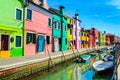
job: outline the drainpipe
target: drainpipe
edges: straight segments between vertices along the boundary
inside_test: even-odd
[[[23,47],[22,56],[24,56],[25,44],[24,35],[25,37],[24,33],[25,35],[25,15],[26,11],[25,13],[26,8],[28,5],[29,0],[24,0],[23,9],[23,33],[22,31],[23,35],[23,39],[22,37],[23,41],[23,45],[22,43]]]

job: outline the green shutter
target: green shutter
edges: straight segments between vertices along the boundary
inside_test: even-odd
[[[32,20],[32,10],[27,9],[27,18],[28,20]]]
[[[16,20],[22,20],[22,10],[18,9],[16,9]]]
[[[33,34],[33,44],[36,44],[36,34]]]
[[[14,46],[18,47],[21,47],[21,36],[16,36],[16,45]]]
[[[27,33],[27,37],[26,41],[27,39],[26,43],[28,44],[32,42],[32,33]]]

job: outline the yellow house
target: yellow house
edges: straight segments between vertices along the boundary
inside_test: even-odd
[[[84,32],[84,28],[82,28],[81,31],[81,48],[88,48],[88,44],[89,38],[88,34],[85,30]]]
[[[73,32],[73,26],[74,20],[70,17],[67,15],[66,14],[67,18],[68,28],[67,32],[68,34],[68,50],[70,50],[74,49],[74,45]]]

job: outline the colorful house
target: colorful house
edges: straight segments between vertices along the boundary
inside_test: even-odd
[[[98,40],[99,46],[101,46],[103,45],[103,33],[101,32],[99,32],[99,38],[98,36],[99,42]]]
[[[53,51],[63,51],[68,50],[68,46],[67,33],[67,18],[64,13],[64,7],[62,6],[58,7],[61,9],[59,10],[52,8],[48,9],[54,13],[53,28],[53,33],[52,31],[53,35]]]
[[[88,46],[89,48],[93,48],[94,46],[93,47],[94,44],[92,32],[91,30],[86,30],[86,31],[88,34]]]
[[[42,4],[40,5],[38,5],[33,1],[29,1],[29,4],[26,9],[26,14],[25,29],[25,46],[24,44],[25,48],[25,56],[31,55],[35,54],[46,53],[52,52],[52,23],[53,13],[49,11],[45,8],[41,6],[42,5],[44,5],[45,3],[44,4],[39,0],[39,2],[38,0],[39,4]]]
[[[81,47],[81,39],[80,34],[81,36],[81,30],[80,32],[81,28],[80,24],[81,22],[78,18],[78,14],[75,14],[75,17],[73,17],[74,21],[73,29],[73,33],[74,41],[75,49],[80,49]]]
[[[60,51],[61,49],[61,43],[62,45],[61,40],[62,40],[61,35],[61,14],[56,11],[55,13],[55,9],[51,8],[49,10],[54,12],[53,23],[52,31],[53,41],[53,51],[55,52],[56,51]]]
[[[116,36],[112,34],[108,33],[107,35],[106,33],[106,40],[108,41],[107,39],[109,38],[109,44],[106,45],[113,45],[116,41]]]
[[[95,37],[93,39],[94,43],[94,47],[98,47],[99,43],[98,45],[98,30],[95,28],[90,29],[92,30],[92,35]]]
[[[23,25],[23,10],[24,6],[22,0],[0,0],[0,8],[1,6],[0,12],[1,16],[0,14],[0,58],[14,57],[18,56],[22,56],[23,54],[23,29],[24,28]]]
[[[73,32],[73,23],[74,21],[70,16],[66,15],[67,16],[68,28],[68,49],[70,50],[74,49],[74,45]]]
[[[81,48],[88,48],[88,44],[89,38],[88,32],[86,30],[85,31],[83,27],[81,30],[81,40],[82,44],[81,42]]]

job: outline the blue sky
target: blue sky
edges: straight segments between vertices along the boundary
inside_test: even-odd
[[[82,21],[81,26],[87,29],[91,29],[89,28],[93,27],[97,28],[100,31],[107,31],[105,32],[115,34],[120,36],[120,0],[47,0],[48,4],[49,7],[53,7],[54,8],[59,9],[59,6],[62,5],[65,7],[65,13],[71,16],[72,18],[76,12],[77,13],[79,14],[79,19]]]

